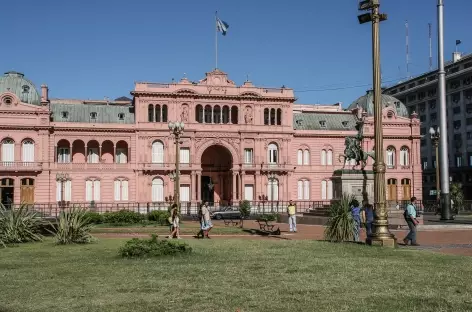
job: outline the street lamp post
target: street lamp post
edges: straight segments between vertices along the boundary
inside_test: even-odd
[[[274,183],[276,180],[276,174],[272,172],[271,171],[268,175],[268,180],[271,186],[271,213],[275,212],[274,211],[273,205],[274,197]]]
[[[64,207],[65,205],[65,200],[64,196],[65,190],[65,184],[69,179],[70,181],[70,177],[68,173],[57,173],[56,176],[56,181],[59,181],[61,184],[61,195],[60,206]]]
[[[437,163],[441,169],[440,173],[441,187],[440,202],[441,206],[441,220],[452,220],[451,207],[451,202],[449,188],[449,168],[448,149],[447,118],[446,95],[446,74],[444,66],[444,7],[443,0],[438,0],[437,11],[438,9],[438,88],[438,92],[440,116],[440,121],[439,125],[443,133],[440,138],[440,159],[437,157]]]
[[[438,164],[439,156],[439,147],[440,133],[440,129],[438,126],[435,130],[432,126],[429,131],[430,133],[432,143],[435,148],[436,162],[436,191],[436,196],[437,204],[441,203],[440,202],[440,173]]]
[[[386,196],[385,177],[386,167],[384,162],[383,143],[382,113],[381,92],[380,52],[379,23],[387,19],[387,15],[379,13],[380,0],[368,0],[359,2],[359,10],[371,12],[358,16],[360,24],[372,22],[372,40],[373,62],[373,81],[374,103],[374,130],[375,162],[373,166],[374,174],[374,180],[375,224],[375,232],[365,240],[367,244],[394,247],[396,246],[396,240],[393,234],[391,234],[388,228],[388,217],[386,203]]]
[[[180,211],[180,151],[179,147],[180,143],[180,137],[184,130],[184,122],[169,122],[168,126],[171,133],[175,139],[175,152],[176,156],[175,161],[175,167],[176,165],[175,173],[171,173],[169,176],[174,180],[174,202],[178,207]]]

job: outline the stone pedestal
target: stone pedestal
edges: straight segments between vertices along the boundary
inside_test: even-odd
[[[374,174],[372,170],[363,170],[341,169],[334,172],[332,177],[334,194],[333,195],[333,199],[341,199],[343,194],[347,194],[354,195],[361,205],[364,200],[368,200],[368,202],[372,204],[374,200]]]

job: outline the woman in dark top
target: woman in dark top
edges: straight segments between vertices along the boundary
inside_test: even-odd
[[[360,239],[359,238],[360,231],[361,217],[361,209],[359,203],[356,199],[355,199],[350,202],[352,216],[354,220],[355,224],[354,229],[354,239],[357,243]]]

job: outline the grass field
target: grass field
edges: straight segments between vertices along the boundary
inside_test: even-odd
[[[101,311],[105,312],[138,311],[237,311],[347,311],[472,311],[472,282],[472,258],[451,256],[410,250],[394,250],[347,244],[334,244],[312,241],[218,239],[201,241],[188,240],[194,249],[193,255],[181,257],[141,260],[127,260],[119,258],[117,252],[124,241],[119,239],[104,239],[93,245],[54,246],[51,240],[0,250],[0,312],[55,311]]]
[[[98,224],[94,226],[91,232],[94,233],[153,233],[161,235],[169,234],[169,226],[162,226],[155,223],[148,224],[124,224],[119,226],[112,224]],[[238,226],[226,226],[218,224],[212,229],[211,234],[248,234],[243,229]],[[195,222],[183,222],[180,226],[180,232],[182,235],[195,234],[199,231],[199,224]]]

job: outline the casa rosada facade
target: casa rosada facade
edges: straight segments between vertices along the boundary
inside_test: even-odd
[[[292,199],[307,202],[333,200],[333,184],[331,179],[334,171],[343,167],[342,159],[345,137],[356,135],[355,123],[360,115],[365,119],[363,149],[373,150],[373,122],[371,97],[369,93],[355,101],[347,110],[343,110],[340,103],[332,105],[307,105],[295,104],[294,90],[287,88],[258,88],[248,81],[238,87],[221,70],[214,70],[196,83],[184,78],[178,82],[166,83],[138,82],[131,93],[132,99],[124,97],[112,101],[70,100],[50,99],[47,85],[42,85],[39,93],[33,83],[17,72],[9,72],[0,78],[0,94],[1,160],[0,164],[1,200],[3,204],[35,203],[40,204],[109,203],[117,206],[131,204],[164,205],[173,198],[174,184],[171,173],[175,171],[176,143],[168,128],[169,121],[181,121],[186,125],[179,144],[181,173],[180,194],[182,203],[206,201],[223,204],[240,200],[280,202]],[[421,199],[422,185],[420,158],[420,123],[415,114],[409,117],[403,104],[388,96],[384,101],[384,139],[387,167],[386,179],[388,200],[404,200],[414,195]],[[369,158],[367,169],[372,170],[372,160]]]

